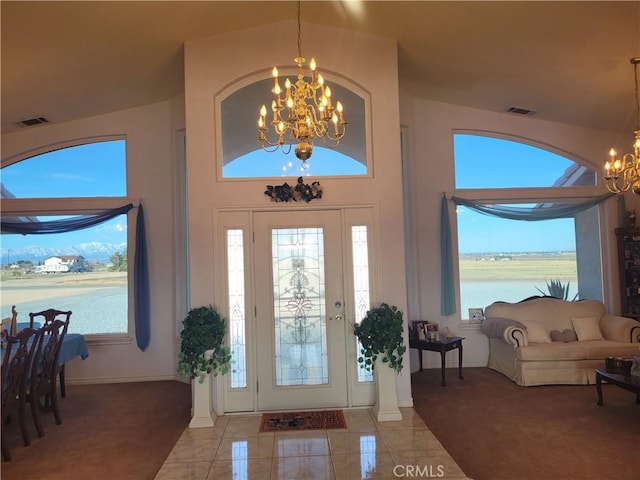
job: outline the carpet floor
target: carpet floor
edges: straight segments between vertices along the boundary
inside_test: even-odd
[[[175,381],[151,382],[89,385],[67,385],[67,397],[59,399],[62,421],[62,425],[56,425],[52,413],[42,414],[45,437],[38,438],[29,412],[27,424],[31,433],[31,446],[24,448],[17,420],[4,427],[13,459],[0,465],[2,480],[149,480],[154,478],[189,422],[191,405],[190,385]]]
[[[411,375],[415,410],[467,475],[475,480],[640,480],[640,405],[636,404],[634,394],[612,385],[603,385],[604,406],[598,406],[595,385],[519,387],[502,375],[487,368],[464,368],[464,380],[457,379],[457,370],[447,369],[447,387],[440,387],[440,369],[431,369]]]

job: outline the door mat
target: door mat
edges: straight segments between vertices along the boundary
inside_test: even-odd
[[[326,411],[289,412],[269,413],[263,413],[259,432],[264,432],[320,429],[337,429],[346,428],[346,422],[342,410],[330,410]]]

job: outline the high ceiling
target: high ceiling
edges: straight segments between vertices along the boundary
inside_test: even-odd
[[[361,31],[398,39],[400,87],[414,96],[500,112],[512,106],[536,111],[535,118],[607,130],[631,139],[636,123],[633,71],[629,58],[640,56],[640,1],[499,2],[361,1],[302,2],[302,21]],[[183,91],[183,41],[296,17],[296,2],[134,1],[117,2],[45,1],[41,2],[1,0],[1,126],[3,134],[20,129],[19,121],[40,116],[57,123],[166,100]],[[312,52],[314,39],[305,39],[303,27],[304,50]],[[292,51],[295,55],[295,32],[292,32]]]

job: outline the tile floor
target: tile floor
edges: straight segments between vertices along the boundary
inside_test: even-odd
[[[277,479],[296,480],[329,479],[333,480],[419,478],[465,479],[466,476],[412,408],[402,408],[403,420],[377,423],[370,409],[344,411],[347,424],[347,429],[311,430],[296,432],[258,433],[261,415],[227,415],[216,419],[215,426],[210,428],[186,429],[154,480],[174,480]]]

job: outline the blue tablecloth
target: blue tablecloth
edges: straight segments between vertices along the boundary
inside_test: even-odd
[[[59,364],[62,365],[77,356],[80,356],[84,361],[89,355],[83,334],[73,333],[67,333],[63,340],[59,360]],[[0,363],[4,358],[5,348],[2,347],[0,359]]]
[[[16,324],[17,330],[18,332],[25,328],[30,327],[30,322],[17,322]],[[36,329],[40,328],[41,327],[41,323],[39,322],[34,322],[34,324],[33,328]]]
[[[83,334],[73,333],[67,333],[64,337],[60,353],[59,364],[62,365],[77,356],[80,356],[84,361],[89,355]]]

